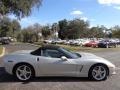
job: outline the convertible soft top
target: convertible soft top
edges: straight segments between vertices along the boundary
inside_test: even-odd
[[[41,47],[36,50],[31,52],[32,55],[37,55],[37,56],[41,55],[41,48],[42,50],[47,49],[56,49],[61,48],[59,46],[55,45],[42,45]]]
[[[46,49],[56,49],[60,48],[60,46],[54,45],[43,45],[39,48]]]

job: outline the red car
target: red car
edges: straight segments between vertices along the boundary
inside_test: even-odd
[[[88,47],[98,47],[98,43],[95,41],[91,41],[87,43],[83,46]]]

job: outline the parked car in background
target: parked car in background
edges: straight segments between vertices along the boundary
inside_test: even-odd
[[[79,41],[75,40],[70,40],[70,45],[79,45]]]
[[[111,47],[117,47],[115,46],[120,45],[120,40],[118,39],[111,39],[97,38],[99,39],[93,38],[83,38],[68,40],[62,40],[58,38],[59,39],[52,39],[44,40],[44,43],[51,44],[60,44],[69,45],[78,46],[93,47],[99,47],[103,48],[104,46],[104,48]]]
[[[98,43],[98,47],[103,48],[104,48],[117,47],[117,43],[111,40],[103,40]]]
[[[44,40],[43,42],[47,44],[51,44],[52,42],[52,40],[50,39],[48,40]]]
[[[13,39],[10,37],[1,37],[0,43],[1,42],[3,44],[10,44],[11,43]]]
[[[110,40],[118,45],[120,45],[120,39],[114,38],[116,39],[110,39]]]
[[[85,47],[98,47],[98,42],[96,41],[89,41],[89,42],[84,44]]]
[[[2,39],[1,42],[3,44],[9,44],[10,42],[10,40],[6,39]]]
[[[60,39],[52,39],[51,45],[52,44],[63,44],[64,41]]]
[[[90,40],[88,39],[81,39],[81,45],[84,46],[85,44],[90,42]]]

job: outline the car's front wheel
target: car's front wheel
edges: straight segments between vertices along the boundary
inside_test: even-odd
[[[15,69],[15,76],[21,81],[26,81],[30,80],[33,76],[33,69],[30,65],[24,64],[20,64],[22,65],[17,65]]]
[[[89,72],[89,78],[97,81],[106,80],[108,75],[108,70],[106,66],[101,64],[96,64],[98,65],[94,65],[93,68],[92,66]]]

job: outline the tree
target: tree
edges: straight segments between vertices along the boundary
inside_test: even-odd
[[[9,14],[13,14],[20,19],[21,18],[26,17],[24,16],[29,16],[31,13],[33,7],[39,7],[41,5],[42,1],[43,0],[0,0],[0,14],[3,16]]]
[[[116,31],[112,31],[112,36],[115,38],[120,38],[120,29]]]
[[[5,17],[0,21],[0,37],[6,37],[7,36],[14,37],[18,30],[19,31],[21,28],[20,23],[16,20],[15,19],[13,20],[9,19],[11,18]]]
[[[40,31],[41,33],[42,27],[40,24],[36,23],[33,25],[33,29],[37,32],[39,33]]]
[[[21,36],[23,40],[20,41],[32,43],[34,42],[38,42],[38,33],[34,30],[34,26],[28,26],[28,27],[23,29],[21,32],[22,33],[17,34],[19,35],[18,39],[21,40],[19,39]]]
[[[60,21],[59,22],[59,28],[60,26],[59,34],[59,38],[64,39],[76,39],[81,37],[85,37],[86,34],[89,26],[89,23],[86,21],[80,19],[76,19],[68,21],[65,19]]]
[[[9,18],[5,17],[0,21],[0,37],[5,37],[10,35],[10,33],[8,32],[12,31],[12,27],[11,20]]]
[[[112,36],[115,38],[120,38],[120,26],[116,25],[118,26],[113,26],[115,27],[111,28],[112,32]]]
[[[19,22],[18,21],[14,19],[14,21],[13,19],[11,23],[12,25],[12,30],[11,35],[12,37],[16,37],[16,34],[21,30],[21,26]]]
[[[58,33],[58,37],[62,39],[66,39],[67,38],[66,34],[68,22],[65,18],[64,20],[62,20],[58,22],[59,24],[59,29],[60,29]]]
[[[43,28],[46,30],[47,27],[49,30],[49,26],[44,27],[39,24],[37,23],[33,24],[35,25],[31,25],[26,28],[22,29],[17,35],[17,40],[19,41],[32,43],[40,41],[38,40],[43,36],[40,36],[40,33],[42,33]],[[48,33],[48,35],[49,35],[49,34]]]
[[[22,42],[23,42],[24,37],[22,31],[18,32],[16,37],[17,41]]]
[[[68,38],[71,39],[77,39],[81,37],[85,37],[87,30],[89,26],[89,23],[86,21],[79,19],[75,19],[70,21],[69,20],[68,28],[69,32],[67,32],[71,35],[68,35]]]
[[[104,29],[106,32],[106,28],[102,26],[99,26],[95,27],[90,28],[89,32],[88,30],[88,37],[91,38],[102,38],[106,35],[104,35]]]
[[[51,37],[51,30],[48,24],[46,27],[45,25],[42,29],[42,35],[44,39],[47,39],[50,35]]]

